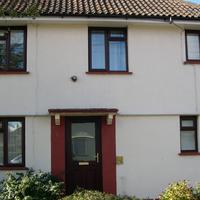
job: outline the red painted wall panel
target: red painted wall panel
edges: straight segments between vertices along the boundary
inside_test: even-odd
[[[53,116],[51,119],[51,166],[52,174],[60,180],[63,181],[65,181],[65,122],[64,117],[61,117],[61,124],[59,125],[55,125],[55,120]]]
[[[112,125],[107,125],[106,120],[106,118],[102,118],[102,164],[103,170],[102,168],[103,178],[103,191],[109,193],[116,194],[116,148],[115,127],[115,119],[114,117]]]

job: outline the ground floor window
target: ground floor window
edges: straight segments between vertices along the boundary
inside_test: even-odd
[[[0,166],[10,166],[8,167],[15,166],[24,166],[25,164],[25,119],[23,118],[0,118]]]
[[[180,119],[180,134],[181,148],[181,152],[198,152],[198,148],[197,125],[197,117],[195,116],[181,116]]]

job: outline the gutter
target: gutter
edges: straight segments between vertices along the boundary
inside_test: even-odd
[[[187,20],[183,21],[184,20],[173,20],[173,23],[180,25],[200,25],[200,21],[194,21],[190,20],[192,21]]]
[[[171,17],[165,18],[134,18],[126,17],[122,18],[110,17],[109,18],[103,17],[74,17],[68,16],[70,17],[39,17],[33,18],[25,17],[21,18],[17,17],[1,17],[0,20],[0,24],[2,25],[6,25],[9,23],[21,23],[28,24],[26,23],[37,24],[43,24],[41,23],[48,24],[52,24],[57,23],[55,24],[75,23],[99,23],[97,22],[115,23],[128,24],[126,23],[145,24],[163,24],[170,23]],[[175,23],[181,25],[200,25],[200,21],[198,20],[183,20],[173,19],[173,23]]]

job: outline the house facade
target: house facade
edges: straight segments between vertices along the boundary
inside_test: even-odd
[[[134,195],[145,198],[156,198],[170,182],[182,180],[189,180],[192,185],[200,181],[200,152],[199,120],[200,110],[200,6],[176,0],[163,1],[125,0],[113,1],[63,1],[37,0],[36,4],[29,0],[27,4],[16,1],[0,1],[0,7],[3,14],[0,20],[0,178],[4,177],[6,172],[13,172],[24,171],[28,168],[50,172],[64,182],[67,193],[71,193],[77,185],[89,189],[95,189],[110,193],[125,195]],[[34,10],[35,16],[29,16],[26,11]],[[14,9],[16,16],[11,15]]]

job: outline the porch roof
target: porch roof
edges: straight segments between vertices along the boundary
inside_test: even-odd
[[[60,116],[106,116],[106,120],[108,125],[111,125],[113,120],[113,116],[117,115],[118,109],[114,108],[95,108],[73,109],[69,108],[71,109],[50,109],[48,110],[50,114],[50,115],[55,117],[55,123],[56,125],[60,125]]]
[[[118,109],[114,108],[80,108],[76,109],[72,108],[67,108],[65,109],[50,109],[48,110],[50,114],[50,115],[54,115],[58,114],[64,116],[101,116],[111,114],[116,114],[118,111]]]

